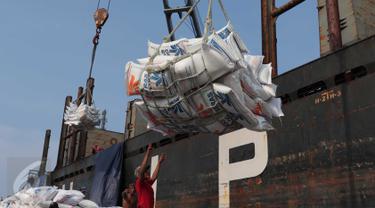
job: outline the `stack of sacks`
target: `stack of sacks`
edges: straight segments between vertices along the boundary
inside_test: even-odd
[[[81,104],[78,106],[74,103],[70,103],[66,110],[64,114],[64,123],[67,125],[72,126],[72,125],[77,127],[75,128],[83,128],[88,129],[92,128],[97,125],[99,125],[101,116],[100,110],[98,109],[93,105]]]
[[[181,39],[160,45],[150,42],[148,44],[148,58],[138,59],[138,63],[128,62],[125,68],[128,95],[141,95],[143,100],[135,103],[148,121],[148,128],[158,131],[166,135],[187,132],[202,132],[222,134],[242,126],[251,130],[262,131],[274,129],[269,121],[274,117],[284,116],[281,110],[281,99],[275,98],[276,87],[272,82],[271,75],[272,69],[271,64],[262,64],[264,56],[252,56],[247,53],[247,48],[229,22],[224,28],[211,34],[205,42],[203,38]]]
[[[99,206],[95,203],[88,200],[84,200],[84,195],[80,191],[72,190],[63,190],[52,187],[45,186],[43,187],[39,187],[23,190],[8,198],[1,202],[0,205],[1,208],[49,208],[52,203],[57,203],[60,208],[70,208],[74,207],[81,208],[98,208]]]

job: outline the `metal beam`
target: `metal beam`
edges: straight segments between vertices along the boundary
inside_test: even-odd
[[[166,13],[171,13],[182,12],[186,12],[191,8],[186,6],[184,7],[168,8],[164,9],[165,14]]]
[[[305,1],[306,0],[291,0],[287,3],[286,3],[280,7],[278,8],[274,8],[272,12],[272,16],[275,17],[276,17],[295,7],[296,6]]]
[[[180,14],[183,12],[188,12],[194,4],[194,0],[188,0],[186,1],[186,5],[182,7],[171,8],[169,5],[169,1],[167,0],[163,0],[164,10],[164,11],[166,18],[167,23],[168,31],[170,34],[172,32],[174,28],[172,19],[172,15],[175,13],[179,13]],[[192,11],[190,15],[194,29],[196,38],[197,37],[201,37],[202,35],[202,33],[200,27],[198,23],[198,18],[195,10],[193,11]],[[174,33],[170,38],[171,41],[175,40],[175,38]]]

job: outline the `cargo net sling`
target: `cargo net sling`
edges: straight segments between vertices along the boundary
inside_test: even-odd
[[[255,56],[248,54],[248,49],[234,29],[221,1],[218,1],[227,23],[225,27],[219,30],[214,30],[212,23],[212,0],[209,1],[208,12],[205,24],[204,34],[202,38],[182,39],[170,42],[170,37],[200,1],[198,0],[176,26],[174,30],[167,36],[162,44],[148,43],[148,58],[137,59],[137,63],[131,61],[126,64],[125,70],[128,95],[141,95],[142,101],[135,102],[135,106],[141,111],[148,123],[148,128],[170,136],[180,133],[200,132],[222,134],[241,127],[257,131],[264,131],[273,129],[271,122],[271,118],[283,116],[280,98],[275,98],[276,85],[273,84],[271,78],[272,68],[271,64],[262,64],[264,56]]]

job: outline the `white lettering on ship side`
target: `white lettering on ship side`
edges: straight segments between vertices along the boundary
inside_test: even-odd
[[[151,169],[150,174],[151,176],[154,171],[157,165],[159,158],[159,157],[160,156],[156,155],[152,157],[151,160]],[[152,187],[154,191],[154,202],[157,202],[156,201],[157,185],[157,179],[156,179],[152,186]],[[156,203],[154,203],[154,208],[155,206]]]
[[[267,132],[255,132],[244,128],[233,132],[220,136],[219,137],[219,145],[218,152],[219,162],[218,166],[219,178],[218,182],[219,190],[219,208],[230,208],[230,181],[255,177],[261,174],[264,170],[268,162],[268,147]],[[248,144],[254,144],[254,157],[250,159],[233,163],[229,163],[229,150],[238,147]],[[151,158],[151,174],[155,170],[159,157],[157,154]],[[155,203],[156,205],[157,183],[157,179],[153,185]]]
[[[230,181],[248,178],[255,177],[261,174],[264,170],[267,164],[268,160],[268,149],[267,136],[266,132],[255,132],[244,128],[233,132],[229,133],[219,137],[219,148],[218,152],[219,156],[219,199],[219,208],[230,208]],[[254,152],[255,150],[254,158],[251,159],[233,163],[229,164],[229,150],[236,147],[242,146],[248,144],[254,144]]]

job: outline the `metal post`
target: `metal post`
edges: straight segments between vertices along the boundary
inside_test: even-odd
[[[49,129],[47,129],[45,134],[43,150],[41,163],[38,175],[40,176],[45,175],[46,167],[47,160],[48,156],[49,143],[50,143],[51,130]]]
[[[195,29],[196,34],[196,38],[201,37],[202,37],[202,35],[200,27],[198,23],[198,18],[196,12],[196,10],[195,10],[191,13],[190,17],[191,16],[194,29]],[[187,6],[191,7],[192,6],[194,5],[194,1],[192,0],[187,0]]]
[[[79,131],[74,131],[72,137],[71,136],[70,146],[70,150],[68,159],[69,163],[70,164],[74,162],[76,149],[77,147],[77,133],[78,135]],[[78,107],[81,103],[81,100],[79,98],[82,96],[83,92],[83,87],[80,86],[78,89],[77,96],[77,105]]]
[[[278,74],[277,69],[277,50],[276,23],[276,17],[272,16],[272,12],[275,8],[275,0],[261,0],[261,5],[262,27],[262,52],[265,57],[264,59],[264,63],[268,63],[271,62],[273,67],[272,76],[276,76]]]
[[[342,48],[342,41],[340,23],[339,9],[338,4],[338,0],[326,0],[327,15],[328,27],[328,34],[330,47],[331,51],[334,51],[339,49]]]
[[[170,33],[173,31],[172,13],[169,13],[165,12],[167,24],[169,34]],[[164,9],[170,9],[169,5],[168,0],[163,0]],[[175,38],[174,34],[173,34],[170,39],[173,41],[174,39],[175,41]]]
[[[81,103],[82,99],[79,99],[82,97],[84,88],[81,86],[78,88],[77,98],[77,102],[76,103],[78,107]]]
[[[166,18],[169,33],[171,33],[172,32],[174,28],[173,27],[172,15],[175,13],[181,14],[183,12],[187,12],[194,4],[194,0],[188,0],[186,1],[186,5],[184,7],[170,8],[168,0],[163,0],[164,10],[164,11]],[[198,18],[196,12],[196,10],[193,10],[190,14],[191,20],[196,34],[195,35],[196,38],[201,37],[202,37],[202,33],[200,28]],[[170,39],[171,41],[175,40],[175,37],[173,33]]]
[[[85,100],[85,104],[91,105],[92,103],[93,96],[94,82],[95,81],[94,78],[91,77],[87,79],[86,86]]]
[[[94,80],[95,82],[94,78],[91,77],[87,79],[86,85],[85,100],[85,104],[91,105],[93,100]],[[87,137],[88,133],[86,130],[82,130],[80,133],[80,137],[78,154],[78,158],[81,159],[85,157],[86,149]]]
[[[79,148],[78,151],[78,159],[82,159],[85,158],[86,150],[87,141],[88,133],[86,130],[84,130],[80,132]]]
[[[64,152],[65,144],[66,140],[65,138],[68,131],[68,125],[65,125],[64,123],[64,119],[62,119],[62,124],[60,138],[59,150],[58,155],[56,168],[61,168],[63,164]],[[64,109],[63,113],[64,112],[65,113],[67,106],[71,103],[72,99],[72,97],[71,96],[67,96],[65,100]]]

